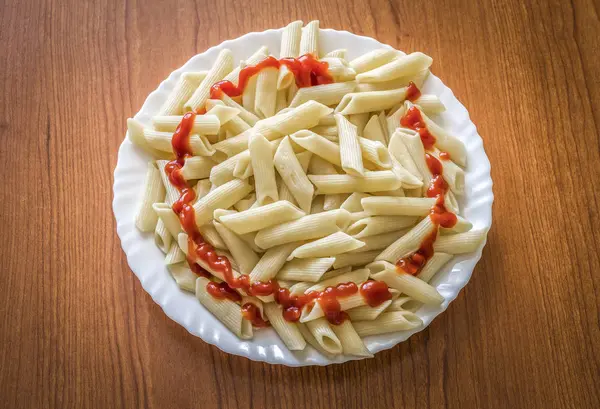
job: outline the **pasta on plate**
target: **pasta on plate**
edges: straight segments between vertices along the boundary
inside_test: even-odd
[[[271,326],[290,350],[299,351],[310,345],[324,355],[373,356],[363,341],[367,336],[414,329],[423,324],[414,312],[421,305],[440,305],[445,299],[430,282],[435,274],[456,255],[477,251],[488,231],[475,229],[461,214],[461,198],[465,192],[466,150],[459,138],[435,122],[435,116],[446,109],[437,96],[420,92],[434,60],[421,52],[407,54],[391,49],[376,49],[348,62],[344,49],[324,54],[319,45],[319,22],[292,22],[284,29],[278,59],[262,46],[244,62],[236,63],[230,50],[221,51],[209,71],[184,73],[149,126],[129,118],[128,139],[154,158],[148,164],[144,190],[135,223],[139,231],[153,233],[170,273],[182,290],[194,293],[198,301],[240,339],[252,339],[254,331]]]

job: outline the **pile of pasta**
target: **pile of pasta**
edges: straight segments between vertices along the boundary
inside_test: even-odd
[[[209,71],[184,72],[150,125],[128,119],[128,138],[155,158],[149,163],[144,193],[135,225],[143,232],[154,232],[157,246],[166,254],[165,263],[179,287],[196,295],[199,301],[241,339],[252,338],[253,328],[242,307],[252,305],[263,320],[268,321],[290,350],[303,350],[308,343],[325,355],[345,354],[371,356],[362,339],[368,336],[417,328],[423,324],[415,312],[423,304],[439,305],[445,300],[429,281],[456,254],[472,252],[479,247],[487,232],[472,229],[472,224],[460,216],[459,200],[465,191],[466,150],[460,140],[430,119],[446,109],[437,96],[419,93],[428,75],[432,59],[421,52],[406,54],[389,48],[377,49],[347,62],[343,49],[323,53],[319,48],[319,21],[304,24],[297,20],[283,30],[279,59],[311,55],[326,63],[332,82],[300,88],[293,72],[286,66],[265,68],[248,79],[239,97],[216,92],[214,85],[223,80],[239,86],[240,71],[264,61],[270,54],[264,46],[236,66],[230,50],[222,50]],[[173,137],[186,112],[196,112],[188,141],[190,152],[179,172],[194,192],[193,209],[198,230],[219,256],[228,258],[235,277],[248,276],[251,283],[274,282],[294,297],[354,283],[361,289],[370,282],[383,282],[390,296],[376,305],[369,305],[361,291],[334,299],[345,318],[333,324],[318,299],[302,307],[298,320],[287,320],[274,295],[252,296],[237,288],[241,302],[208,294],[207,283],[223,283],[223,275],[208,262],[190,253],[190,241],[172,207],[182,194],[173,184],[166,169],[175,152]],[[431,216],[439,197],[426,197],[431,184],[442,177],[446,187],[443,206],[456,216],[453,227],[441,227]],[[427,239],[432,240],[434,253],[411,275],[396,265],[402,258],[413,257]],[[435,140],[431,147],[424,143],[423,132],[400,124],[409,111],[420,114],[421,124]],[[427,153],[444,165],[441,175],[433,175],[425,160]],[[195,274],[188,263],[196,263],[214,276],[208,278]]]

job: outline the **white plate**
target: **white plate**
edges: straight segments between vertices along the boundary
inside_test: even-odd
[[[147,161],[151,159],[126,138],[119,149],[117,165],[114,174],[114,192],[113,209],[117,223],[117,230],[130,267],[139,279],[143,287],[170,318],[182,325],[191,333],[226,352],[265,362],[293,366],[320,365],[339,363],[358,358],[343,355],[332,360],[321,355],[308,345],[305,351],[293,352],[289,351],[272,329],[257,330],[253,340],[240,340],[228,330],[190,294],[180,290],[164,266],[164,256],[154,243],[152,234],[142,234],[135,228],[134,221],[135,211],[141,199]],[[466,185],[467,191],[463,204],[463,214],[477,228],[490,228],[492,219],[491,212],[493,197],[489,161],[483,149],[483,142],[464,107],[437,77],[429,75],[422,92],[437,94],[448,109],[437,120],[461,139],[466,146],[468,154],[468,166],[466,170]],[[227,48],[231,49],[236,60],[245,59],[261,45],[267,45],[272,55],[279,55],[280,41],[282,29],[247,34],[237,39],[227,41],[192,58],[182,67],[175,71],[150,94],[134,118],[149,125],[151,117],[157,112],[183,72],[205,70],[210,68],[220,50]],[[426,325],[419,329],[365,338],[370,351],[374,353],[394,346],[424,328],[439,314],[444,311],[468,281],[477,262],[480,258],[484,243],[476,253],[457,257],[433,279],[432,283],[446,300],[442,305],[435,307],[423,307],[417,313]],[[388,47],[371,38],[355,35],[350,32],[322,29],[320,39],[322,52],[343,48],[348,49],[348,60],[377,48]]]

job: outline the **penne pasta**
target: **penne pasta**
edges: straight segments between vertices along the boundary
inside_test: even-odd
[[[436,252],[440,252],[452,254],[461,254],[476,251],[482,243],[486,237],[487,231],[483,230],[473,230],[468,232],[451,235],[446,235],[438,237],[438,238],[434,244],[434,249]]]
[[[263,305],[265,314],[272,326],[280,337],[288,349],[292,351],[302,350],[306,347],[306,342],[296,324],[285,320],[282,313],[281,307],[274,303],[268,303]]]
[[[206,70],[201,72],[188,72],[181,74],[181,75],[177,83],[161,107],[159,111],[158,115],[178,115],[183,114],[183,104],[189,99],[205,77],[209,74]]]
[[[205,196],[197,201],[193,206],[195,213],[196,224],[200,226],[213,220],[213,211],[220,208],[226,209],[232,206],[252,191],[252,187],[244,180],[235,179],[220,186],[210,192]]]
[[[278,68],[268,68],[261,70],[257,77],[257,82],[255,96],[255,111],[260,117],[267,118],[272,116],[276,113],[277,84],[279,72]]]
[[[154,231],[159,218],[152,208],[153,204],[164,200],[165,196],[165,188],[161,180],[160,173],[156,163],[152,161],[148,163],[144,186],[144,190],[141,203],[138,208],[135,223],[137,228],[143,232]]]
[[[165,256],[165,265],[169,266],[172,265],[184,262],[185,260],[185,255],[179,247],[177,242],[173,241],[170,246],[168,251]]]
[[[205,103],[209,98],[210,90],[213,84],[221,80],[229,73],[233,70],[233,53],[228,49],[224,49],[219,54],[214,64],[208,72],[206,76],[192,95],[185,103],[183,107],[185,111],[195,111],[199,108],[203,107]]]
[[[306,215],[299,219],[291,221],[260,230],[256,237],[256,244],[263,249],[267,249],[273,246],[301,240],[317,239],[347,228],[349,223],[349,218],[350,214],[343,210],[339,209],[312,215]]]
[[[438,305],[442,303],[444,299],[435,288],[418,278],[397,269],[395,265],[384,261],[376,261],[366,266],[370,271],[371,278],[375,280],[385,282],[388,286],[397,290],[425,304]]]
[[[188,267],[186,263],[182,262],[181,263],[168,265],[168,269],[170,273],[179,287],[184,290],[190,292],[195,293],[197,275]],[[176,248],[178,248],[178,244],[173,243]]]
[[[337,298],[338,303],[339,302],[341,311],[345,311],[359,306],[366,305],[365,299],[359,291],[351,295]],[[303,308],[300,318],[300,322],[306,323],[324,316],[324,310],[319,302],[315,302],[314,304],[309,304]]]
[[[313,283],[318,282],[324,273],[333,265],[335,258],[333,257],[325,257],[321,258],[294,259],[284,264],[277,274],[277,278],[283,280],[289,280],[309,282]]]
[[[253,171],[255,183],[255,189],[258,205],[265,205],[275,202],[279,199],[278,194],[275,173],[273,154],[270,143],[264,136],[259,133],[254,133],[249,142],[249,150]]]
[[[417,251],[422,241],[436,230],[437,226],[433,224],[430,217],[426,217],[421,221],[407,233],[389,246],[377,256],[376,260],[383,260],[394,263],[399,259],[405,257],[414,252]]]
[[[352,251],[349,253],[356,253],[377,250],[381,250],[387,247],[399,238],[408,232],[408,229],[404,229],[397,231],[391,231],[391,232],[368,236],[359,239],[366,245],[358,249]]]
[[[369,236],[372,236],[400,230],[414,225],[417,219],[415,217],[407,216],[371,216],[359,220],[347,228],[346,232],[350,235],[359,239]]]
[[[196,115],[192,129],[192,134],[215,135],[219,132],[220,126],[220,119],[215,115],[210,115]],[[154,116],[152,119],[155,130],[165,132],[174,132],[184,116]]]
[[[295,258],[306,258],[329,257],[344,253],[346,253],[364,246],[364,243],[342,232],[337,232],[322,238],[300,246],[294,250],[288,258],[288,260]]]
[[[370,70],[359,74],[356,77],[357,81],[362,83],[383,82],[393,80],[400,77],[414,75],[421,71],[430,67],[432,63],[432,58],[420,52],[417,52],[402,56],[376,68]]]
[[[334,142],[328,140],[322,136],[315,133],[309,130],[301,130],[290,135],[291,138],[296,144],[318,156],[328,162],[341,167],[340,147]]]
[[[311,334],[322,349],[331,354],[342,354],[343,348],[340,340],[332,328],[336,327],[331,325],[325,318],[321,318],[308,322],[305,324]]]
[[[250,274],[250,278],[251,282],[266,282],[271,279],[274,278],[286,262],[288,257],[296,247],[302,243],[293,242],[278,246],[272,247],[265,252],[253,269]]]
[[[238,234],[244,234],[264,229],[276,225],[301,218],[306,215],[305,213],[289,202],[281,200],[270,204],[250,209],[237,213],[231,213],[224,215],[215,217],[228,228]]]
[[[387,196],[373,196],[361,199],[361,205],[368,214],[374,216],[418,216],[422,217],[428,215],[435,204],[436,198],[393,197]]]
[[[163,220],[159,218],[155,228],[154,235],[155,243],[162,252],[166,254],[169,250],[172,243],[172,237],[164,224]]]
[[[345,59],[346,57],[347,50],[345,49],[338,49],[331,51],[324,55],[323,57],[326,58],[338,58]]]
[[[226,246],[230,251],[239,268],[239,272],[246,275],[250,273],[256,265],[260,259],[258,256],[247,243],[226,227],[217,221],[213,221],[213,224],[217,232],[222,239]]]
[[[214,161],[207,157],[196,156],[187,158],[184,165],[181,169],[181,173],[183,177],[187,180],[198,179],[204,179],[209,177],[213,168],[217,165]]]
[[[349,175],[308,175],[309,180],[315,185],[317,189],[316,194],[332,194],[362,192],[372,192],[393,190],[401,187],[401,180],[390,170],[382,171],[366,171],[364,177],[356,177]]]
[[[364,128],[363,134],[364,138],[374,141],[379,142],[385,146],[387,146],[387,142],[385,134],[381,128],[378,116],[373,114],[367,123]]]
[[[307,293],[313,291],[322,291],[329,287],[334,287],[339,284],[349,283],[352,282],[357,284],[357,285],[367,281],[370,273],[368,269],[364,268],[331,277],[327,279],[321,279],[321,281],[307,288],[305,292]]]
[[[357,83],[353,81],[349,81],[347,82],[343,82],[300,88],[289,105],[291,107],[296,107],[308,101],[312,100],[328,106],[337,104],[342,100],[343,96],[353,91]]]
[[[349,320],[346,320],[339,325],[333,326],[333,330],[339,339],[342,345],[342,350],[345,355],[350,355],[366,357],[372,357],[373,355],[369,351],[365,345]],[[310,326],[310,322],[306,324]]]
[[[245,66],[251,65],[255,65],[266,58],[268,54],[268,49],[266,46],[262,46],[245,60],[245,65],[239,65],[226,75],[223,79],[224,80],[232,82],[236,86],[238,85],[240,70]],[[224,101],[226,105],[230,105],[225,101]],[[222,96],[227,97],[224,93]]]
[[[374,251],[369,251],[357,253],[349,253],[338,255],[333,265],[333,268],[338,269],[343,268],[349,266],[364,266],[374,261],[377,256],[380,252],[378,250]]]
[[[419,274],[418,278],[425,282],[429,282],[432,278],[453,256],[450,254],[439,252],[435,252],[431,258],[427,262]]]
[[[388,300],[375,307],[373,307],[366,305],[354,308],[347,311],[348,316],[352,322],[363,321],[370,321],[375,319],[385,311],[387,311],[393,301],[392,300]]]
[[[357,128],[352,124],[341,114],[336,114],[335,117],[338,130],[340,143],[339,147],[340,155],[340,160],[342,168],[347,174],[355,176],[364,176],[364,170],[362,158],[361,145],[359,144],[358,137]],[[340,193],[351,193],[349,192],[337,192]]]
[[[341,101],[335,109],[335,112],[345,115],[365,113],[374,111],[385,110],[391,108],[395,105],[405,100],[407,88],[398,88],[400,89],[382,91],[364,92],[355,92],[347,94],[343,97]]]
[[[354,323],[354,328],[360,337],[363,338],[369,336],[383,334],[400,331],[411,330],[419,327],[423,324],[420,318],[412,312],[408,311],[395,311],[381,314],[377,319],[370,321],[360,321]]]
[[[372,163],[376,165],[380,169],[391,169],[393,165],[388,149],[380,142],[364,138],[358,138],[359,143],[363,159]]]
[[[273,162],[281,178],[303,211],[309,213],[314,192],[314,189],[292,149],[290,142],[289,137],[285,137],[279,146],[274,156]]]
[[[311,54],[316,57],[320,56],[319,55],[319,20],[313,20],[303,27],[301,32],[300,47],[299,55]]]
[[[216,299],[211,296],[206,289],[207,285],[211,282],[207,278],[201,277],[196,278],[196,296],[200,303],[205,307],[231,331],[237,336],[242,339],[250,339],[252,336],[252,328],[251,323],[243,318],[241,308],[238,304],[228,299]]]
[[[352,60],[349,64],[355,71],[358,74],[372,70],[385,64],[397,58],[400,54],[397,50],[391,49],[376,49]]]

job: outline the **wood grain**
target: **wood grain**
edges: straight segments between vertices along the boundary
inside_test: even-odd
[[[596,186],[600,177],[600,65],[600,4],[591,0],[521,2],[516,0],[419,2],[370,0],[338,1],[144,1],[6,0],[0,4],[0,161],[2,168],[0,224],[4,239],[0,247],[0,408],[220,408],[265,407],[288,408],[596,408],[600,407],[600,254],[600,195]],[[168,319],[142,288],[129,269],[117,238],[111,208],[112,176],[127,117],[132,116],[159,82],[193,55],[232,37],[283,25],[294,19],[321,19],[322,25],[372,37],[406,51],[420,50],[434,57],[434,71],[467,107],[482,136],[492,164],[495,196],[494,223],[483,257],[466,289],[429,328],[394,349],[377,354],[374,359],[323,368],[293,369],[256,363],[218,351]]]

